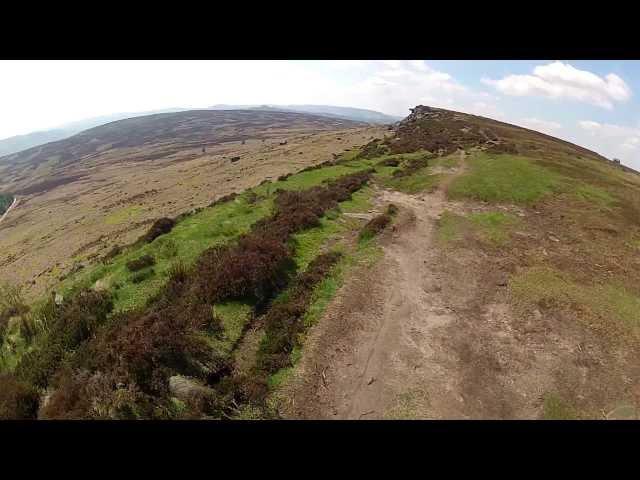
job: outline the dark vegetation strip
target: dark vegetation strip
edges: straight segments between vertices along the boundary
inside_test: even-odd
[[[218,397],[217,409],[225,417],[230,418],[243,407],[250,406],[253,410],[258,409],[263,418],[273,417],[265,403],[268,393],[268,378],[281,369],[292,366],[292,353],[295,348],[300,346],[300,340],[307,327],[304,322],[304,318],[312,299],[315,287],[326,278],[341,256],[340,252],[330,252],[319,255],[310,263],[305,271],[297,275],[286,292],[278,298],[260,320],[264,327],[264,335],[259,347],[255,365],[246,372],[227,376],[220,381],[217,390]]]
[[[138,258],[128,261],[126,264],[127,269],[132,272],[136,272],[150,266],[154,266],[156,262],[154,257],[150,254],[146,254]]]
[[[393,172],[393,177],[397,178],[406,177],[411,175],[428,166],[429,164],[429,159],[434,156],[426,153],[424,156],[417,158],[408,160],[404,167]]]
[[[290,238],[294,233],[319,225],[321,216],[366,184],[373,171],[369,170],[341,177],[325,186],[317,186],[304,191],[277,191],[273,215],[256,223],[249,232],[230,245],[213,247],[203,252],[191,269],[177,263],[163,289],[143,308],[115,315],[106,322],[112,303],[107,294],[83,290],[59,306],[49,302],[53,313],[46,323],[50,333],[42,338],[41,345],[21,358],[15,372],[16,380],[40,387],[53,386],[54,392],[44,410],[46,418],[166,418],[172,411],[168,380],[171,375],[180,374],[200,379],[209,385],[215,385],[231,371],[228,356],[214,346],[222,333],[221,321],[213,316],[213,304],[234,299],[249,299],[259,309],[263,308],[276,293],[285,287],[295,268]],[[220,402],[204,402],[208,415],[220,415]]]
[[[14,198],[12,195],[2,194],[0,194],[0,216],[6,212],[13,202]]]
[[[294,348],[298,343],[299,336],[304,330],[302,319],[306,312],[311,300],[314,289],[328,274],[333,266],[337,263],[341,256],[340,252],[329,252],[318,256],[312,261],[304,272],[298,276],[292,287],[281,301],[274,303],[264,317],[265,335],[258,352],[257,370],[265,377],[283,368],[291,366],[291,354]]]

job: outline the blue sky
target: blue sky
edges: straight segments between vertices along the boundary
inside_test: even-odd
[[[233,104],[321,104],[361,107],[404,116],[418,103],[482,115],[525,126],[583,145],[611,158],[615,157],[640,170],[640,61],[578,61],[549,59],[537,61],[436,61],[426,60],[404,61],[0,61],[0,138],[51,128],[86,118],[120,112],[133,112],[175,107],[200,108],[220,103]]]

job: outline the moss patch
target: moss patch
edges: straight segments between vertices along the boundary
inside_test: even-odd
[[[543,419],[548,420],[576,420],[580,418],[575,408],[558,396],[550,393],[544,396],[543,411]]]

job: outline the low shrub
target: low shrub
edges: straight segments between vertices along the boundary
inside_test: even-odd
[[[220,320],[213,315],[212,305],[229,300],[252,297],[258,306],[266,304],[276,292],[285,287],[294,268],[289,240],[292,234],[318,224],[319,218],[327,211],[348,198],[368,181],[371,171],[342,177],[326,185],[299,192],[279,192],[275,201],[275,211],[270,217],[258,222],[234,243],[211,248],[203,252],[191,268],[177,262],[171,267],[167,284],[142,308],[113,316],[106,327],[95,331],[94,338],[80,346],[70,361],[70,369],[60,371],[56,383],[65,386],[66,393],[53,403],[59,412],[70,411],[79,418],[93,418],[96,404],[111,405],[116,390],[135,388],[136,395],[128,398],[129,410],[134,409],[142,418],[152,418],[170,411],[169,377],[178,374],[200,379],[210,385],[220,385],[217,396],[197,399],[187,408],[206,411],[208,415],[219,416],[226,401],[234,398],[234,391],[228,391],[232,371],[228,354],[216,346],[223,330]],[[52,336],[48,348],[29,358],[19,369],[24,378],[33,379],[45,387],[71,345],[86,337],[84,329],[82,334],[72,338]],[[297,304],[281,308],[302,315],[313,285],[334,260],[331,255],[320,258],[298,278],[295,296]],[[268,353],[277,357],[290,343],[277,339],[275,345]],[[263,380],[245,384],[247,395],[253,395],[261,389]],[[275,318],[270,324],[279,332],[285,327],[275,327]],[[286,327],[286,332],[294,332],[296,327]],[[64,413],[49,413],[58,417]]]
[[[208,207],[212,207],[220,204],[225,203],[232,201],[236,199],[238,195],[237,193],[233,192],[233,193],[225,195],[210,203]]]
[[[50,379],[68,352],[73,350],[90,337],[97,328],[104,323],[113,306],[110,296],[104,292],[96,292],[92,290],[83,290],[59,306],[55,306],[53,316],[50,320],[49,332],[42,338],[38,349],[31,350],[22,357],[16,367],[15,373],[18,378],[39,387],[46,387]]]
[[[179,252],[179,248],[176,242],[170,238],[166,237],[158,239],[159,248],[158,249],[159,256],[162,258],[167,259],[173,258],[177,256]]]
[[[399,166],[400,162],[398,159],[392,158],[388,158],[377,163],[378,166],[384,166],[395,167]]]
[[[112,249],[106,254],[102,257],[102,261],[103,263],[107,263],[109,262],[118,255],[122,252],[122,247],[119,245],[114,245]]]
[[[152,277],[155,273],[154,269],[152,267],[151,269],[140,271],[131,276],[131,281],[132,283],[137,284],[142,282]]]
[[[39,395],[37,390],[28,383],[21,380],[9,373],[0,373],[0,420],[24,420],[36,418],[39,404]]]
[[[365,241],[375,236],[385,229],[388,224],[391,223],[392,219],[390,215],[385,213],[377,216],[373,218],[364,226],[359,235],[359,241]]]
[[[136,272],[145,268],[151,266],[155,265],[155,259],[152,255],[146,254],[136,259],[128,261],[126,264],[127,269],[132,272]]]
[[[143,243],[150,243],[154,240],[161,235],[168,233],[172,230],[176,222],[172,219],[164,217],[159,219],[154,222],[149,230],[140,240]]]
[[[254,192],[252,191],[248,193],[247,198],[246,200],[249,205],[251,205],[255,204],[258,200],[258,195]]]
[[[413,174],[422,169],[427,167],[429,163],[430,155],[425,155],[416,159],[412,159],[408,161],[404,168],[397,170],[393,172],[393,177],[397,178],[400,177],[405,177]]]
[[[387,215],[393,216],[397,214],[399,210],[397,206],[394,204],[389,204],[386,209],[385,212]]]
[[[274,303],[264,317],[265,335],[258,351],[258,369],[264,377],[280,369],[291,365],[290,355],[299,340],[299,335],[306,328],[302,321],[311,300],[314,287],[322,281],[340,258],[340,252],[330,252],[318,256],[310,263],[305,272],[299,274],[293,283],[285,300]]]
[[[358,155],[359,158],[369,159],[381,156],[387,154],[389,150],[387,146],[380,141],[380,139],[374,139],[365,145],[361,151]]]

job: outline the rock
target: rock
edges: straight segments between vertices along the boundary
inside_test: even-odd
[[[181,400],[191,398],[195,395],[200,394],[208,395],[213,393],[213,390],[201,384],[195,380],[180,375],[176,375],[169,378],[169,389],[172,395]]]
[[[54,301],[56,305],[60,305],[62,304],[64,299],[63,295],[56,293],[55,296]]]
[[[240,160],[240,156],[235,156],[230,159],[230,160],[232,163],[236,162]]]
[[[97,292],[104,291],[108,288],[108,284],[105,280],[101,279],[97,280],[93,286],[93,290]]]

